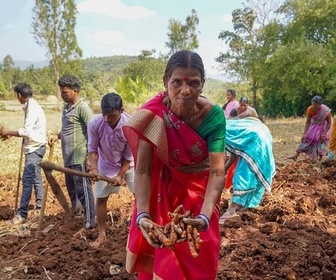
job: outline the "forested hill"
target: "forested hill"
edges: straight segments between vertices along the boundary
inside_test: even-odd
[[[92,57],[84,59],[83,60],[84,66],[89,76],[91,76],[96,73],[102,72],[106,72],[119,73],[127,66],[132,62],[136,61],[139,57],[135,56],[115,55],[117,56],[96,57]]]
[[[97,72],[119,72],[129,64],[139,58],[136,56],[116,55],[114,56],[96,57],[92,57],[83,59],[83,63],[86,70],[91,74],[92,72],[96,73]],[[42,68],[48,65],[48,61],[37,61],[37,62],[18,60],[14,60],[14,66],[22,70],[26,70],[28,68],[32,66],[36,69]]]

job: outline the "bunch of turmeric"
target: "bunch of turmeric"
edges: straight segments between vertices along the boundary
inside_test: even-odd
[[[196,227],[191,225],[183,223],[183,218],[187,218],[192,217],[192,213],[188,210],[183,213],[181,213],[183,209],[183,205],[179,205],[174,211],[167,214],[171,217],[171,221],[164,226],[160,226],[156,225],[149,231],[149,235],[153,242],[157,243],[162,247],[167,247],[173,250],[176,243],[187,241],[191,255],[195,258],[199,256],[200,245],[202,242],[200,235]]]

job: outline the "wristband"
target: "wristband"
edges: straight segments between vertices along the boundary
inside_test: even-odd
[[[201,231],[205,231],[209,228],[210,224],[209,218],[205,215],[204,214],[200,214],[197,216],[195,217],[203,220],[205,224],[204,226],[201,230]]]
[[[140,225],[139,224],[141,219],[144,218],[152,219],[151,218],[151,217],[149,213],[147,212],[141,212],[137,214],[136,221],[136,225],[139,229]]]

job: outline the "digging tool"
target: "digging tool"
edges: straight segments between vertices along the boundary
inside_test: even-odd
[[[22,139],[21,150],[20,157],[19,161],[18,174],[16,190],[15,197],[14,211],[14,215],[15,215],[18,207],[18,201],[19,191],[21,180],[22,164],[24,152],[24,138]]]
[[[35,234],[35,238],[40,238],[42,235],[42,233],[43,219],[46,205],[48,192],[48,182],[45,183],[44,197],[43,195],[42,205],[40,210],[39,221],[37,230]],[[48,161],[51,162],[52,162],[54,149],[54,144],[51,144],[50,148],[49,146],[49,152]]]
[[[43,166],[42,161],[40,164],[45,174],[47,180],[53,192],[57,199],[60,203],[65,212],[70,213],[70,209],[66,198],[60,186],[52,174],[52,170],[50,169],[45,169]]]
[[[64,194],[60,186],[54,177],[53,178],[52,172],[53,170],[60,171],[66,173],[84,177],[86,177],[98,180],[102,180],[110,183],[114,185],[115,185],[115,180],[109,178],[105,176],[101,175],[96,176],[90,173],[83,172],[64,167],[48,161],[41,161],[40,165],[42,168],[45,174],[47,180],[54,194],[60,203],[64,210],[68,213],[70,213],[70,211],[68,203]]]
[[[91,178],[91,179],[102,180],[110,183],[113,185],[115,185],[115,180],[102,175],[95,176],[95,175],[90,173],[84,172],[79,171],[68,168],[55,164],[51,162],[46,161],[42,161],[40,164],[41,167],[46,171],[50,171],[55,170],[70,174],[79,176]]]

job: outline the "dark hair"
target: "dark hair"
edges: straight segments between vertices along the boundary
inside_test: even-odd
[[[232,109],[230,113],[230,116],[233,117],[237,117],[238,116],[238,112],[237,109]]]
[[[246,96],[242,96],[239,100],[239,103],[242,103],[243,102],[248,104],[249,102],[247,97]]]
[[[29,84],[25,83],[19,83],[14,87],[14,91],[18,94],[19,94],[25,98],[31,97],[33,96],[33,92],[31,86]]]
[[[71,75],[63,75],[58,81],[58,85],[61,87],[69,87],[67,88],[76,89],[79,93],[79,91],[81,87],[81,82],[78,77]]]
[[[168,61],[166,67],[164,74],[166,78],[170,78],[172,74],[175,69],[180,67],[187,68],[193,68],[197,69],[200,73],[202,82],[206,81],[205,80],[205,71],[203,62],[201,57],[196,53],[192,51],[186,50],[182,50],[173,54]]]
[[[234,89],[227,89],[227,91],[225,91],[231,93],[231,95],[235,98],[236,97],[236,93]],[[231,101],[227,101],[222,107],[223,110],[225,110],[227,106],[230,102]]]
[[[107,114],[112,111],[119,110],[121,110],[123,106],[122,98],[116,93],[109,93],[105,95],[104,95],[101,101],[101,106],[102,114]]]
[[[317,95],[316,95],[312,98],[311,102],[313,102],[317,104],[320,104],[320,106],[323,102],[323,98],[321,96]]]
[[[228,89],[227,92],[230,92],[233,97],[235,98],[236,97],[236,93],[234,89]]]

